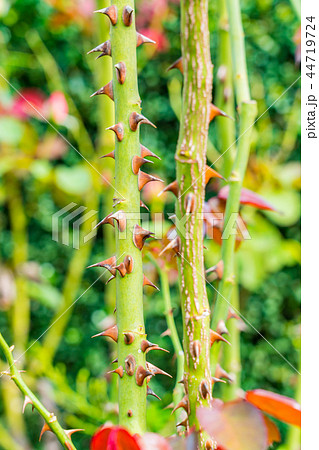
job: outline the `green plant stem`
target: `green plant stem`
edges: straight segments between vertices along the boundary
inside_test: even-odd
[[[12,351],[6,342],[1,333],[0,334],[0,345],[6,358],[9,365],[9,370],[10,376],[23,395],[29,397],[34,407],[39,413],[55,435],[59,441],[65,449],[76,449],[71,440],[66,433],[62,427],[59,423],[55,415],[49,412],[28,387],[23,380],[18,369],[17,369],[15,365],[13,356]]]
[[[183,0],[181,4],[181,18],[182,52],[184,71],[183,104],[181,118],[179,136],[175,158],[177,162],[177,178],[179,189],[176,212],[179,221],[186,215],[186,203],[191,200],[191,212],[183,230],[177,230],[181,240],[181,246],[179,262],[180,285],[183,320],[183,342],[185,359],[184,370],[184,382],[189,404],[189,426],[201,429],[196,415],[196,407],[201,406],[209,406],[211,397],[211,382],[209,358],[209,329],[210,315],[206,289],[203,252],[203,231],[202,222],[197,217],[203,210],[203,205],[205,190],[205,172],[207,140],[212,83],[212,66],[210,56],[208,21],[208,6],[206,1],[194,0]],[[205,433],[200,433],[201,448],[205,448]],[[203,395],[203,386],[207,386],[207,394]]]
[[[227,0],[227,9],[229,20],[231,45],[232,51],[233,73],[236,99],[239,113],[239,131],[237,151],[229,182],[229,193],[226,205],[224,221],[224,231],[222,247],[222,259],[224,263],[224,268],[223,277],[220,283],[219,287],[212,319],[212,327],[215,329],[220,319],[226,320],[230,302],[233,287],[236,282],[234,258],[235,248],[236,230],[233,229],[237,219],[240,205],[240,196],[249,157],[252,131],[254,122],[257,112],[256,102],[250,99],[250,95],[247,71],[244,37],[242,25],[239,0]],[[212,349],[212,362],[213,366],[217,362],[220,344],[215,344]]]
[[[147,255],[157,269],[161,283],[161,291],[164,302],[165,310],[164,312],[170,337],[172,342],[177,363],[176,380],[175,386],[173,392],[173,401],[175,405],[181,401],[184,395],[184,390],[182,384],[179,382],[183,379],[184,365],[184,353],[178,334],[173,314],[167,270],[158,264],[154,257]],[[180,410],[175,410],[175,419],[177,424],[182,421],[181,412]]]
[[[222,79],[217,78],[214,100],[217,106],[231,117],[235,118],[235,110],[233,86],[232,66],[231,55],[231,48],[228,17],[226,6],[226,0],[219,0],[218,3],[219,18],[218,23],[218,44],[217,69],[222,68],[223,75]],[[217,140],[219,147],[220,153],[225,153],[222,155],[223,165],[223,173],[226,180],[230,175],[234,160],[236,151],[236,147],[235,143],[236,137],[235,121],[222,117],[216,117]]]
[[[135,12],[130,26],[125,26],[122,19],[123,9],[128,6],[134,9],[134,1],[117,0],[112,3],[117,7],[118,15],[117,25],[111,27],[111,38],[113,73],[113,85],[115,105],[115,122],[123,124],[123,141],[116,140],[115,151],[115,179],[116,197],[120,194],[124,200],[114,208],[127,214],[127,224],[124,232],[116,231],[116,248],[117,264],[123,261],[124,256],[132,256],[134,263],[133,272],[121,278],[118,273],[116,280],[116,298],[118,337],[118,362],[119,366],[125,367],[125,360],[130,353],[136,361],[136,367],[141,366],[145,368],[145,355],[141,350],[141,342],[145,337],[145,333],[143,313],[143,279],[142,252],[133,244],[133,227],[140,222],[140,193],[138,187],[138,176],[132,172],[132,158],[136,155],[140,155],[139,129],[132,131],[129,124],[129,119],[132,113],[141,111],[137,80],[136,45]],[[144,433],[146,428],[146,381],[140,387],[136,381],[136,368],[132,377],[125,373],[123,377],[119,379],[119,423],[135,433]],[[121,62],[126,65],[126,77],[123,84],[118,83],[115,65]],[[123,332],[131,332],[136,337],[131,345],[125,345]]]

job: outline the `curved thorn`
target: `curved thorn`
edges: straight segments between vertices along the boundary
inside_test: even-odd
[[[132,170],[135,175],[138,174],[140,167],[144,164],[149,163],[153,163],[153,161],[150,161],[146,159],[136,155],[132,158]]]
[[[154,288],[159,291],[160,289],[153,283],[143,274],[143,286],[150,286]]]
[[[126,77],[126,66],[124,62],[120,62],[116,64],[115,65],[117,79],[120,84],[124,84]]]
[[[142,158],[149,157],[153,157],[160,160],[162,159],[154,153],[152,152],[147,148],[141,144],[140,146],[141,150],[141,156]]]
[[[178,184],[177,180],[175,180],[164,188],[158,195],[159,196],[163,194],[165,192],[169,191],[173,193],[177,198],[178,196]]]
[[[136,46],[138,47],[144,44],[148,43],[152,44],[156,44],[156,42],[146,36],[145,36],[138,32],[136,32],[137,39],[137,43]]]
[[[160,400],[162,399],[156,394],[155,393],[148,385],[147,388],[147,395],[153,396]]]
[[[113,84],[113,83],[111,80],[110,82],[92,94],[91,95],[90,97],[92,97],[103,94],[108,96],[112,101],[114,101]]]
[[[146,124],[150,125],[155,128],[157,128],[156,126],[145,117],[141,114],[139,114],[136,112],[132,112],[129,119],[130,128],[132,131],[136,131],[137,129],[139,124]]]
[[[183,68],[183,64],[182,57],[179,58],[171,65],[167,68],[167,71],[169,71],[175,68],[179,70],[183,75],[184,71]]]
[[[137,225],[135,225],[133,232],[133,242],[136,247],[140,250],[142,250],[143,247],[146,239],[151,237],[155,234],[151,232],[142,228],[141,226]]]
[[[117,7],[114,5],[109,6],[109,7],[94,11],[94,13],[100,13],[104,14],[108,16],[113,26],[116,25],[118,16],[117,11]]]
[[[147,173],[143,172],[140,170],[138,174],[138,188],[141,192],[141,189],[148,183],[154,181],[162,182],[164,181],[159,178],[155,177]]]
[[[123,14],[122,16],[123,22],[125,26],[130,26],[132,23],[133,18],[133,14],[134,10],[129,6],[125,6],[123,10]]]
[[[117,139],[119,142],[123,140],[124,135],[124,131],[122,123],[119,123],[105,129],[108,130],[112,130],[116,135]]]
[[[119,341],[118,340],[118,329],[117,325],[115,325],[91,337],[93,338],[101,336],[109,337],[115,342]]]

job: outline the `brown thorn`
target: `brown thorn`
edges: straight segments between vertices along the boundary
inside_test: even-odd
[[[116,278],[115,275],[111,275],[111,276],[107,281],[105,284],[106,285],[111,281]]]
[[[236,319],[240,319],[240,318],[235,312],[232,308],[230,308],[228,313],[227,320],[234,318]]]
[[[224,380],[222,380],[216,377],[212,377],[212,382],[213,384],[217,382],[226,383],[226,381]]]
[[[133,376],[135,370],[136,364],[136,362],[134,356],[131,354],[127,356],[125,360],[125,369],[126,373],[130,376]]]
[[[148,386],[147,387],[147,395],[153,396],[160,400],[162,399]]]
[[[162,333],[161,333],[160,337],[170,336],[171,335],[171,331],[172,330],[168,329],[166,330]]]
[[[126,332],[122,333],[124,334],[124,341],[126,345],[128,345],[132,344],[135,339],[135,337],[133,333],[131,332]]]
[[[143,274],[143,286],[150,286],[154,288],[159,291],[159,288],[153,283]]]
[[[140,365],[137,369],[136,372],[136,383],[140,386],[142,386],[145,378],[153,376],[153,375],[150,371],[145,369],[144,367]]]
[[[184,396],[182,400],[175,406],[171,413],[172,415],[177,409],[182,408],[183,408],[189,416],[189,401],[188,396]]]
[[[107,130],[111,130],[116,134],[117,138],[117,139],[120,143],[123,139],[124,135],[124,131],[122,123],[119,123],[105,129]]]
[[[116,64],[115,63],[116,74],[118,82],[122,85],[124,84],[126,77],[126,66],[124,62],[120,62]]]
[[[210,166],[206,165],[205,168],[205,185],[207,185],[207,184],[211,178],[219,178],[225,180],[225,178],[220,174],[212,168]]]
[[[119,231],[122,232],[126,229],[126,215],[124,211],[120,210],[108,216],[108,217],[115,220],[117,222]]]
[[[138,174],[140,168],[143,164],[148,163],[153,163],[153,161],[150,161],[146,159],[136,155],[132,158],[132,170],[135,175]]]
[[[203,399],[205,399],[209,398],[210,394],[210,390],[208,382],[206,380],[202,380],[199,387],[200,393]]]
[[[100,13],[104,14],[108,16],[113,26],[116,25],[118,17],[117,9],[118,8],[114,5],[109,6],[109,7],[94,11],[96,13]]]
[[[134,261],[132,257],[128,255],[124,257],[124,263],[126,270],[126,271],[128,274],[132,272],[133,270],[134,265]]]
[[[92,337],[92,338],[96,337],[103,336],[109,337],[116,342],[118,341],[118,329],[117,325],[115,325],[105,330],[104,331],[93,336]]]
[[[146,209],[148,212],[149,210],[149,209],[144,203],[141,199],[140,202],[140,207],[142,207]]]
[[[205,450],[213,450],[215,447],[213,443],[212,439],[207,439],[205,443]]]
[[[192,343],[192,345],[190,347],[190,351],[192,355],[193,358],[195,359],[199,358],[201,351],[201,345],[200,341],[196,340],[195,339]]]
[[[120,366],[116,369],[111,371],[106,372],[109,373],[107,374],[114,373],[118,374],[120,378],[123,378],[124,372],[124,370],[122,366]]]
[[[109,157],[113,159],[115,159],[115,154],[114,149],[113,151],[107,154],[100,157],[100,159]]]
[[[112,362],[111,360],[111,364],[118,363],[118,358],[115,358]]]
[[[112,41],[108,40],[107,41],[99,45],[88,52],[86,53],[89,54],[90,54],[94,52],[101,52],[101,55],[98,56],[98,58],[102,56],[111,56],[111,42]]]
[[[225,334],[229,334],[229,332],[225,324],[224,320],[220,319],[217,325],[216,329],[217,333],[221,335]]]
[[[152,152],[147,148],[141,144],[140,146],[141,150],[141,157],[145,158],[146,157],[153,157],[160,160],[161,158],[154,153]]]
[[[137,39],[137,43],[136,46],[138,47],[144,44],[148,43],[152,44],[156,44],[156,42],[146,36],[145,36],[138,32],[136,32]]]
[[[144,229],[140,226],[139,225],[135,225],[133,232],[133,242],[136,247],[140,250],[142,250],[144,243],[146,239],[152,237],[153,233]]]
[[[217,279],[221,280],[223,276],[224,265],[223,260],[220,260],[217,264],[206,270],[206,274],[211,274],[209,273],[215,272]]]
[[[164,181],[159,178],[155,177],[140,170],[138,173],[138,188],[141,192],[141,190],[146,184],[150,182],[155,181],[163,182]]]
[[[39,442],[40,442],[42,437],[44,433],[44,432],[48,431],[52,431],[49,425],[45,422],[41,430],[39,438]]]
[[[136,112],[132,112],[129,119],[130,128],[132,131],[136,131],[138,127],[139,124],[148,124],[155,128],[157,128],[156,126],[145,117],[141,114],[139,114]]]
[[[112,218],[113,213],[111,213],[108,215],[97,224],[95,225],[93,229],[95,229],[102,225],[107,224],[109,224],[114,227],[114,223],[113,216]]]
[[[176,254],[179,254],[181,249],[181,240],[179,236],[178,236],[169,242],[169,244],[159,253],[159,257],[160,256],[166,251],[170,249],[174,250]]]
[[[177,180],[175,180],[164,188],[158,195],[158,196],[162,195],[162,193],[169,191],[173,193],[177,198],[178,196],[178,184]]]
[[[114,267],[120,274],[122,278],[126,275],[127,271],[126,272],[126,268],[123,262],[118,265]]]
[[[159,368],[156,366],[148,362],[146,362],[146,366],[149,371],[150,371],[152,375],[156,375],[158,374],[165,375],[171,378],[172,378],[172,376]]]
[[[32,400],[26,395],[24,399],[24,401],[22,409],[22,413],[24,414],[26,406],[29,404],[33,405],[32,406],[32,412],[34,408],[34,406]]]
[[[108,96],[110,99],[114,101],[113,83],[111,80],[109,83],[102,87],[91,95],[90,97],[94,97],[94,96],[103,94]]]
[[[185,418],[185,419],[180,422],[181,423],[176,424],[176,427],[183,426],[186,428],[187,428],[188,424],[188,418]]]
[[[226,117],[230,119],[235,120],[226,113],[217,107],[216,105],[212,104],[210,106],[210,112],[209,121],[211,122],[215,117],[220,116]]]
[[[125,6],[123,10],[123,14],[122,16],[123,22],[125,26],[129,26],[132,24],[133,16],[133,11],[134,11],[129,5]]]
[[[222,336],[218,333],[212,330],[210,330],[210,343],[211,347],[216,341],[222,341],[230,345],[230,343]]]
[[[101,267],[106,268],[114,277],[116,274],[115,266],[116,262],[116,257],[115,255],[105,260],[91,265],[86,268],[98,267]]]
[[[182,57],[181,57],[177,59],[172,65],[168,67],[167,71],[169,71],[175,68],[179,70],[183,75],[184,71],[183,68],[183,64]]]
[[[225,371],[220,365],[219,363],[216,364],[215,377],[219,379],[224,378],[228,380],[229,382],[233,382],[234,381],[232,376]]]

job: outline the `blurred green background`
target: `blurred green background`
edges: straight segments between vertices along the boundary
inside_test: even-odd
[[[65,428],[85,428],[72,439],[78,449],[88,449],[90,437],[98,426],[107,420],[117,423],[117,381],[115,376],[104,376],[116,354],[116,348],[108,341],[90,338],[112,322],[116,295],[112,283],[105,287],[108,276],[98,269],[85,270],[86,266],[111,256],[114,250],[113,230],[106,227],[86,243],[82,240],[92,229],[92,220],[103,217],[111,210],[113,190],[108,184],[114,176],[114,161],[98,158],[113,149],[114,137],[104,129],[113,124],[113,104],[104,95],[90,99],[90,94],[111,80],[111,61],[107,56],[97,60],[86,52],[107,39],[109,25],[106,17],[91,12],[107,5],[93,0],[20,0],[13,2],[0,0],[0,231],[0,330],[10,345],[15,344],[15,358],[20,357],[18,367],[26,370],[24,378],[49,409],[55,411]],[[248,67],[252,97],[257,100],[259,118],[254,129],[252,150],[245,186],[261,194],[281,212],[264,213],[247,206],[241,210],[252,239],[244,242],[237,254],[242,315],[295,367],[299,369],[300,319],[300,81],[284,92],[299,77],[298,56],[298,16],[288,0],[242,0]],[[166,72],[167,67],[180,56],[179,15],[179,0],[137,0],[137,29],[157,41],[158,46],[144,46],[138,49],[139,88],[144,115],[157,125],[157,130],[145,127],[141,132],[141,142],[162,158],[151,169],[168,183],[175,179],[174,153],[178,134],[182,75],[176,71]],[[266,388],[298,399],[298,375],[251,326],[241,324],[242,389]],[[21,415],[22,395],[7,377],[0,378],[0,448],[12,450],[60,448],[54,436],[49,433],[38,443],[42,420],[29,406]],[[164,407],[171,403],[174,380],[159,377],[151,382],[152,388],[163,400],[151,398],[148,403],[148,424],[150,430],[167,436],[175,432],[174,417]],[[52,239],[52,215],[72,202],[84,208],[83,215],[91,211],[100,211],[82,223],[78,240],[70,225],[67,234],[69,246]],[[162,293],[145,290],[145,320],[149,339],[174,352],[169,337],[159,337],[166,329]],[[153,213],[174,211],[173,196],[156,197],[159,188],[143,189],[142,197]],[[218,49],[217,24],[219,1],[213,0],[210,4],[211,47],[215,81],[217,70],[216,57]],[[182,328],[175,268],[170,273],[172,303],[179,333]],[[174,375],[176,371],[176,360],[164,353],[152,356],[150,361]],[[216,131],[217,118],[210,128],[209,162],[214,163],[221,151]],[[213,240],[205,242],[207,268],[220,260],[220,248]],[[145,273],[158,285],[156,272],[145,251]],[[290,449],[288,427],[280,425],[284,445]],[[206,198],[215,196],[218,184],[210,183]],[[216,292],[208,286],[209,299],[213,303]],[[6,364],[0,353],[0,370],[5,370]],[[222,158],[214,166],[222,172]],[[72,246],[73,237],[80,248]],[[171,224],[167,219],[165,229]],[[280,100],[267,110],[283,94]]]

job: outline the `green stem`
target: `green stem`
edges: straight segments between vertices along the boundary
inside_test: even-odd
[[[123,140],[116,139],[115,152],[115,195],[123,200],[114,209],[124,211],[127,220],[125,231],[116,230],[116,250],[117,264],[121,263],[126,256],[130,256],[133,261],[133,271],[122,278],[117,273],[116,282],[116,297],[118,340],[118,364],[125,369],[125,361],[129,354],[135,359],[136,367],[132,375],[125,370],[123,377],[119,379],[119,423],[136,433],[144,433],[146,428],[146,381],[144,380],[138,384],[136,377],[139,369],[145,370],[145,354],[141,350],[141,342],[146,337],[145,333],[143,313],[143,278],[142,255],[140,249],[136,247],[133,241],[134,233],[134,227],[140,223],[140,194],[138,186],[138,176],[132,172],[132,160],[135,155],[140,156],[139,125],[134,132],[130,124],[131,115],[141,111],[137,80],[136,45],[135,12],[133,12],[131,23],[126,26],[123,21],[123,13],[126,6],[134,10],[134,0],[116,0],[111,4],[117,8],[118,17],[115,25],[111,26],[111,38],[113,73],[113,86],[115,106],[115,121],[120,126],[123,133]],[[121,84],[117,76],[117,70],[115,65],[124,64],[126,70],[125,79]],[[132,333],[134,337],[133,343],[126,345],[124,338],[124,332]]]
[[[215,329],[220,319],[226,320],[230,302],[232,297],[232,290],[236,282],[234,259],[235,248],[236,230],[233,229],[238,216],[240,204],[240,196],[249,157],[252,131],[254,122],[257,112],[256,102],[250,99],[250,95],[247,71],[244,37],[242,25],[239,0],[227,0],[227,6],[230,28],[230,35],[232,52],[233,72],[236,98],[239,114],[239,133],[237,147],[237,151],[231,175],[229,179],[229,193],[226,205],[224,221],[224,228],[222,248],[222,259],[224,263],[224,270],[223,277],[220,284],[212,319],[212,327]],[[217,362],[220,344],[215,344],[212,349],[213,365]]]
[[[161,290],[164,302],[165,310],[164,312],[170,337],[172,342],[177,363],[176,380],[175,386],[173,392],[173,401],[176,406],[182,399],[184,394],[183,385],[179,382],[183,379],[184,365],[184,354],[177,330],[173,314],[167,270],[158,264],[154,257],[147,255],[157,269],[160,277],[161,285]],[[175,410],[175,419],[177,424],[181,422],[182,419],[180,410]]]
[[[43,405],[25,383],[22,378],[19,371],[15,366],[14,359],[12,353],[13,350],[8,345],[0,332],[0,345],[6,358],[9,365],[9,373],[11,378],[22,393],[30,399],[34,408],[38,411],[52,431],[55,434],[59,441],[65,449],[76,449],[71,440],[68,436],[65,431],[59,423],[54,413],[50,413]]]
[[[201,220],[198,220],[198,214],[202,214],[205,189],[205,171],[208,130],[212,83],[212,66],[210,56],[208,21],[208,6],[207,1],[195,0],[182,0],[181,8],[182,53],[184,72],[183,105],[182,109],[179,136],[175,158],[177,162],[177,179],[179,190],[176,212],[179,221],[184,217],[187,210],[189,216],[185,226],[185,230],[177,230],[181,241],[179,265],[181,298],[183,318],[183,340],[185,360],[184,369],[184,381],[189,407],[188,423],[190,427],[200,428],[195,409],[199,406],[209,406],[211,397],[211,382],[209,358],[209,339],[210,333],[209,329],[210,313],[206,290],[203,251],[203,229]],[[200,432],[200,447],[205,448],[205,434]]]

